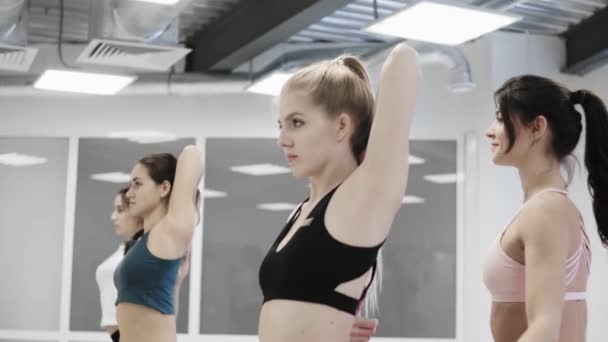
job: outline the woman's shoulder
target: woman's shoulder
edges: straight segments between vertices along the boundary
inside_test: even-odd
[[[579,219],[578,211],[570,199],[558,192],[548,191],[530,199],[522,209],[520,214],[519,221],[525,227],[521,231],[522,237],[528,237],[528,240],[535,240],[534,237],[542,238],[550,235],[557,237],[557,236],[568,237],[567,230],[571,226],[576,226]]]

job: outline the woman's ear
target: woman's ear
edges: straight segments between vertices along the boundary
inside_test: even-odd
[[[165,181],[162,182],[160,186],[161,186],[161,198],[164,199],[168,197],[170,195],[172,186],[170,182],[165,180]]]
[[[543,115],[538,115],[533,121],[529,127],[530,127],[531,132],[533,141],[538,141],[542,139],[546,134],[548,129],[548,122],[545,116]]]
[[[353,131],[354,123],[351,116],[345,113],[341,113],[336,120],[336,136],[338,141],[340,142],[350,137]]]

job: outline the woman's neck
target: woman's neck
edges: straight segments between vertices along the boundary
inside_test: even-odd
[[[351,158],[345,158],[328,166],[317,175],[310,177],[310,203],[317,203],[323,196],[343,182],[351,175],[358,166],[352,155]]]
[[[541,159],[540,158],[526,164],[522,167],[518,168],[522,188],[524,195],[524,201],[527,201],[531,196],[544,189],[549,188],[565,189],[566,183],[561,173],[560,164],[557,160],[545,158]]]
[[[159,205],[150,213],[143,218],[143,224],[144,228],[143,228],[146,233],[150,232],[161,220],[167,215],[168,209],[165,205]]]

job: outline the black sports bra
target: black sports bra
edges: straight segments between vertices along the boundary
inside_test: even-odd
[[[337,240],[329,234],[324,223],[324,216],[330,200],[337,189],[336,187],[321,199],[312,210],[303,224],[280,251],[276,251],[278,245],[285,237],[301,212],[302,204],[286,224],[261,264],[259,275],[259,279],[265,302],[274,299],[285,299],[323,304],[348,313],[355,315],[359,303],[364,298],[369,287],[368,284],[360,299],[356,299],[335,291],[339,285],[360,277],[373,268],[372,279],[375,275],[377,254],[384,242],[376,246],[370,247],[362,247],[347,245]]]

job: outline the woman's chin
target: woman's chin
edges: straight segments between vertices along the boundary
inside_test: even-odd
[[[299,170],[292,168],[291,171],[292,175],[296,178],[303,178],[308,177],[308,175],[300,170]]]

